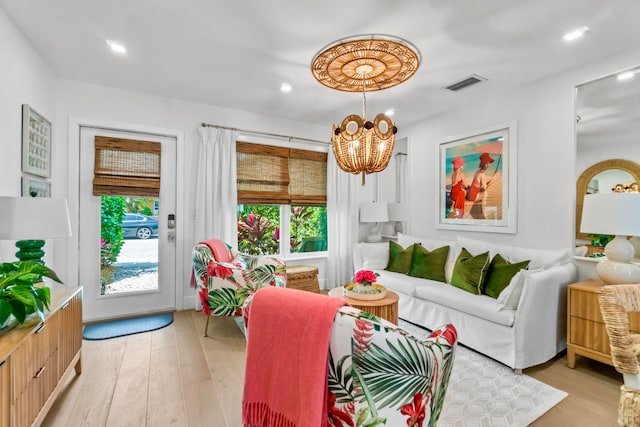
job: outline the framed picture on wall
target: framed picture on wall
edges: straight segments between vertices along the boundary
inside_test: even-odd
[[[50,197],[51,187],[51,183],[47,181],[31,176],[25,174],[22,177],[22,196],[25,197],[29,196],[34,197]]]
[[[458,230],[509,233],[516,233],[516,192],[517,122],[493,127],[467,135],[449,139],[439,145],[439,198],[436,228]]]
[[[27,104],[22,104],[22,171],[28,173],[47,178],[51,176],[51,146],[52,128],[51,123]]]

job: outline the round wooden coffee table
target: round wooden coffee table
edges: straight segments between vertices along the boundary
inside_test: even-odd
[[[385,298],[377,300],[360,300],[347,297],[344,294],[344,287],[338,287],[329,291],[328,295],[332,297],[337,297],[349,302],[350,305],[361,310],[385,319],[392,323],[397,325],[398,321],[398,295],[394,292],[387,289],[387,294]]]

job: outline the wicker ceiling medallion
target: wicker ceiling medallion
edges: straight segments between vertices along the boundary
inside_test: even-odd
[[[414,75],[418,68],[420,61],[419,51],[407,41],[387,36],[370,35],[372,36],[357,36],[335,42],[322,49],[312,60],[312,72],[315,78],[322,84],[333,89],[350,92],[375,91],[393,87],[405,81]]]
[[[311,66],[314,77],[322,84],[332,89],[348,92],[363,92],[363,116],[349,115],[338,125],[333,125],[332,140],[332,149],[339,167],[344,171],[355,174],[362,174],[362,185],[364,185],[366,174],[380,172],[387,167],[392,156],[397,128],[392,120],[384,114],[378,114],[373,122],[366,119],[366,91],[378,91],[399,85],[414,75],[420,65],[420,54],[416,47],[405,40],[389,36],[375,35],[366,35],[347,38],[331,43],[314,56]]]

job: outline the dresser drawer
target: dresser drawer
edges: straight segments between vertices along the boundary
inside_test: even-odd
[[[588,292],[574,289],[570,289],[570,315],[576,317],[593,321],[603,323],[603,319],[600,310],[597,294],[594,292]]]
[[[12,357],[13,367],[13,395],[15,399],[23,393],[31,380],[50,357],[51,353],[57,350],[57,333],[46,323],[42,323],[29,340],[22,343],[15,351]]]
[[[570,317],[570,329],[569,340],[570,344],[576,345],[606,354],[610,354],[609,338],[605,328],[604,324],[576,317]]]
[[[55,388],[59,379],[58,370],[57,349],[48,360],[44,361],[27,381],[26,387],[15,398],[13,409],[14,423],[15,426],[26,426],[31,425],[39,413],[41,409]]]
[[[570,294],[569,298],[571,303],[569,308],[570,316],[589,320],[600,323],[604,323],[601,313],[597,293],[595,292],[590,292],[574,289],[570,289]],[[640,312],[629,313],[630,330],[634,332],[640,332]]]

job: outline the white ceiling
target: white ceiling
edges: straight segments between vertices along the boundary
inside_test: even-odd
[[[367,95],[369,116],[393,107],[396,111],[395,120],[400,127],[511,88],[628,50],[637,49],[640,38],[640,0],[447,0],[350,0],[301,1],[141,0],[0,0],[1,6],[60,78],[87,82],[320,124],[337,122],[346,115],[361,112],[361,97],[357,94],[334,91],[319,84],[310,73],[310,61],[320,48],[337,39],[358,34],[388,34],[409,40],[420,49],[423,61],[415,77],[400,86]],[[471,74],[483,76],[489,81],[453,94],[441,87]],[[583,25],[591,28],[585,39],[569,44],[560,39],[563,33]],[[114,55],[106,46],[105,38],[122,42],[129,50],[125,56]],[[294,86],[291,93],[283,95],[278,88],[284,80]]]

